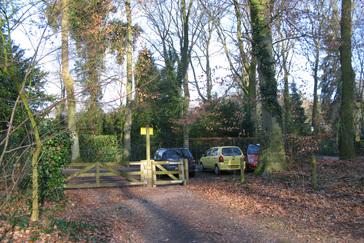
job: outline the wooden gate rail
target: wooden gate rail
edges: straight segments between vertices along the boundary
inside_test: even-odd
[[[189,180],[188,161],[187,159],[186,159],[175,162],[169,161],[152,161],[153,179],[153,184],[156,185],[177,184],[182,183],[183,185],[187,185]],[[177,170],[171,171],[170,171],[163,167],[164,164],[175,165],[177,165]],[[157,174],[158,175],[166,175],[172,180],[158,180]],[[160,171],[155,170],[158,168]]]
[[[128,186],[133,185],[141,185],[151,187],[158,185],[179,184],[187,185],[189,180],[188,175],[188,161],[186,160],[174,162],[164,161],[159,161],[149,160],[149,164],[147,160],[143,160],[139,162],[130,162],[126,165],[133,166],[140,166],[139,171],[118,171],[111,166],[120,166],[120,163],[102,163],[98,162],[94,163],[71,163],[68,167],[83,167],[74,173],[69,175],[65,180],[66,182],[76,177],[96,177],[96,183],[66,184],[65,188],[79,188],[102,187]],[[107,177],[110,176],[121,176],[125,181],[105,183],[100,183],[100,177]],[[170,171],[162,166],[166,164],[177,166],[177,170]],[[168,178],[163,180],[158,180],[158,175],[167,175]],[[100,168],[108,169],[108,172],[100,172]],[[94,168],[95,168],[95,172],[86,172]]]
[[[71,163],[68,167],[85,167],[72,174],[64,180],[68,181],[76,177],[96,177],[96,183],[71,184],[66,184],[66,188],[78,188],[101,187],[122,186],[129,185],[144,185],[145,181],[144,180],[144,163],[138,162],[130,162],[129,165],[140,165],[140,171],[131,171],[125,172],[116,170],[111,166],[116,166],[121,164],[115,163],[102,163],[96,162],[98,163]],[[120,182],[106,183],[100,183],[100,176],[120,176],[124,178],[129,181]],[[97,172],[93,173],[85,173],[95,167]],[[100,166],[110,172],[100,172]],[[131,176],[134,175],[140,175],[140,180],[137,179]]]
[[[152,165],[153,167],[153,184],[157,185],[174,184],[183,183],[184,181],[184,167],[183,162],[180,161],[176,162],[168,162],[160,161],[162,162],[153,161]],[[170,171],[163,167],[164,164],[174,165],[178,165],[178,170]],[[166,175],[172,179],[170,180],[165,180],[163,181],[158,179],[157,175]],[[160,171],[155,170],[158,168]],[[174,175],[177,174],[178,178]]]

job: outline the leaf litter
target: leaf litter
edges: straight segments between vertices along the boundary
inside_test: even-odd
[[[227,173],[217,176],[210,172],[198,172],[195,178],[190,178],[190,184],[185,188],[202,200],[232,212],[249,218],[250,224],[263,225],[267,228],[286,234],[296,235],[306,242],[364,242],[364,158],[357,158],[354,162],[350,160],[317,160],[318,182],[319,186],[315,191],[312,186],[310,163],[301,163],[293,166],[289,171],[272,173],[261,177],[256,177],[251,173],[246,173],[245,183],[241,184],[239,173]],[[67,201],[61,208],[59,204],[52,202],[45,202],[38,222],[11,223],[5,220],[0,220],[0,240],[8,242],[143,242],[139,235],[146,227],[135,219],[133,213],[126,210],[122,203],[134,198],[140,198],[143,204],[143,198],[150,196],[161,196],[169,190],[176,190],[179,186],[169,186],[173,189],[157,190],[135,187],[103,188],[66,190]],[[14,208],[24,208],[24,200],[14,201]],[[29,214],[25,214],[22,219],[29,219]],[[176,210],[188,210],[183,208],[176,207]],[[8,212],[3,209],[2,216]]]

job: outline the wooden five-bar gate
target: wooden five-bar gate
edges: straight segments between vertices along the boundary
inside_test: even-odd
[[[147,160],[143,160],[139,162],[129,162],[126,164],[122,165],[118,163],[102,163],[98,162],[94,163],[73,163],[69,165],[68,169],[64,170],[66,177],[66,188],[79,188],[102,187],[130,186],[137,185],[148,187],[154,187],[158,185],[177,184],[187,185],[189,179],[188,164],[188,160],[183,160],[175,162]],[[174,165],[176,169],[174,170],[168,170],[162,166],[165,164]]]

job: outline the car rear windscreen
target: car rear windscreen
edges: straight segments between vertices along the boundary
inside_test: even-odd
[[[249,146],[248,149],[247,153],[250,154],[259,154],[259,147],[257,146]]]
[[[222,154],[226,156],[240,156],[242,153],[239,148],[223,148],[222,150]]]
[[[189,150],[187,149],[176,149],[174,150],[180,157],[185,158],[191,158],[193,157]]]

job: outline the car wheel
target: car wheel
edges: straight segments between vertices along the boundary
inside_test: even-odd
[[[220,175],[221,173],[220,169],[219,168],[217,164],[215,167],[215,173],[216,175]]]
[[[200,164],[200,171],[204,171],[205,169],[202,162]]]

